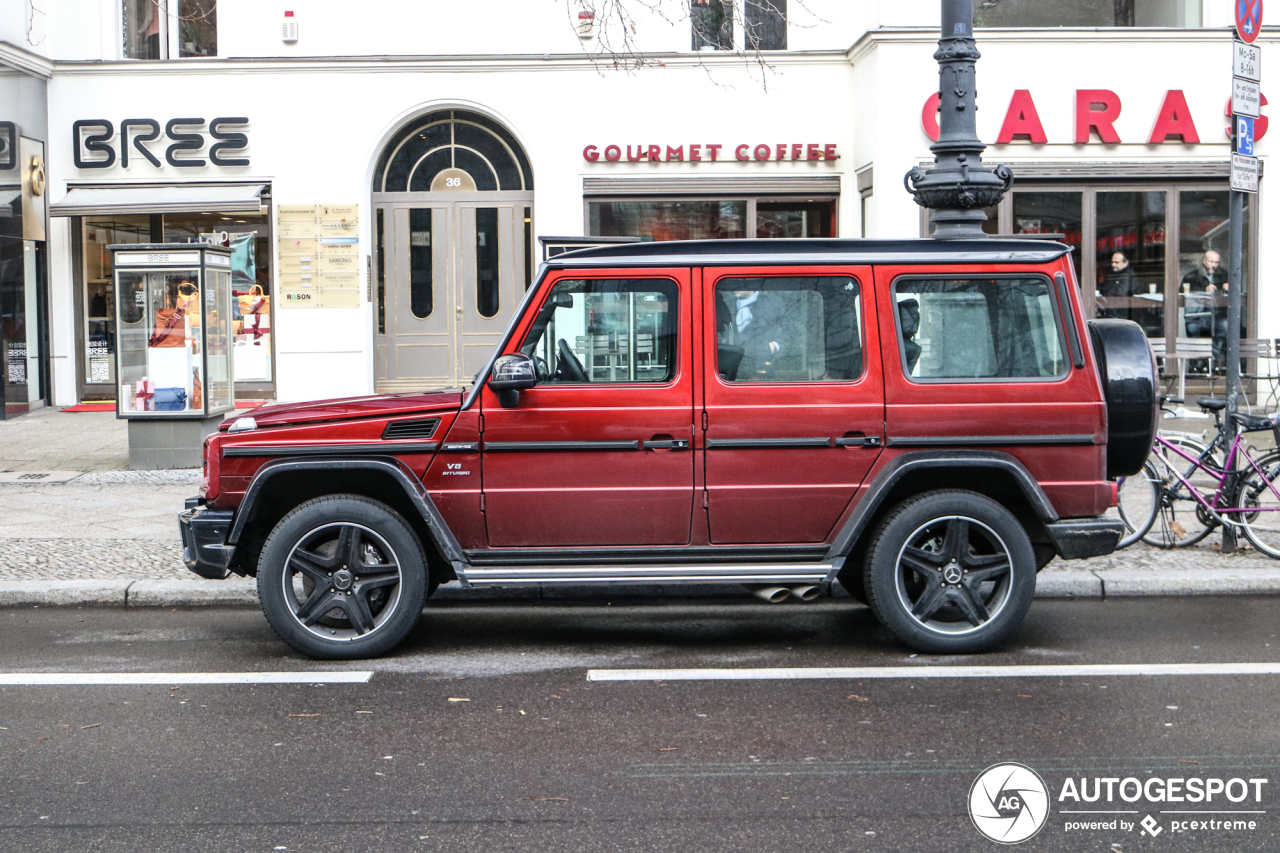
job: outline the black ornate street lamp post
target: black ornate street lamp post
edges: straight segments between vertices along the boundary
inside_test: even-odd
[[[931,147],[936,163],[926,171],[914,166],[905,177],[907,189],[921,206],[934,210],[935,237],[939,239],[971,239],[985,237],[982,224],[987,219],[983,209],[998,204],[1013,180],[1012,172],[1003,165],[991,169],[982,164],[981,155],[985,147],[976,134],[975,64],[979,56],[972,34],[972,0],[942,0],[942,32],[935,58],[939,65],[939,137]]]

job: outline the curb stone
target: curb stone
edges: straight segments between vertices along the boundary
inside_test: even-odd
[[[257,606],[256,580],[237,577],[221,581],[199,579],[165,580],[124,578],[118,579],[0,581],[0,607],[59,606]],[[1156,571],[1130,570],[1050,572],[1039,574],[1035,598],[1097,600],[1108,598],[1208,595],[1280,595],[1280,569],[1223,570],[1169,570]],[[553,591],[527,587],[467,590],[441,588],[432,601],[448,602],[509,601],[590,601],[598,598],[685,597],[693,590],[675,590],[671,585],[633,586],[628,590],[615,589],[606,597],[600,589],[553,587]],[[728,587],[718,587],[709,598],[742,597],[740,593],[727,594]],[[832,599],[849,597],[832,594]]]

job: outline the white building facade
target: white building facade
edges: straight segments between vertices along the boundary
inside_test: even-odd
[[[388,0],[361,5],[317,0],[302,6],[258,0],[21,0],[0,10],[0,62],[47,90],[45,324],[48,405],[115,397],[114,326],[128,317],[111,303],[109,244],[200,240],[224,241],[236,252],[236,397],[293,401],[464,383],[481,367],[544,256],[543,238],[919,237],[929,226],[901,182],[910,167],[928,163],[936,73],[937,2],[900,2],[671,0],[666,15],[636,9],[633,21],[583,19],[560,3],[495,0],[479,15],[474,4]],[[1090,312],[1136,319],[1152,338],[1209,337],[1217,314],[1212,294],[1225,280],[1231,3],[1226,0],[1097,0],[1071,18],[1044,18],[1048,4],[1005,0],[978,5],[978,125],[989,163],[1009,164],[1017,182],[988,222],[991,233],[1046,233],[1070,243]],[[1280,303],[1266,285],[1279,260],[1268,236],[1266,163],[1272,138],[1259,120],[1257,152],[1265,165],[1260,194],[1248,200],[1246,337],[1280,337]],[[1205,265],[1215,251],[1222,254],[1222,272]]]

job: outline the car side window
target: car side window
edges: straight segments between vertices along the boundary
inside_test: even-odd
[[[729,382],[793,382],[858,380],[863,373],[862,314],[859,283],[849,276],[800,276],[792,277],[735,277],[718,280],[715,290],[716,340],[716,369],[722,379]]]
[[[899,347],[905,374],[913,381],[1016,380],[1056,379],[1066,374],[1061,327],[1048,278],[1031,277],[1023,278],[900,278],[894,285]]]
[[[519,350],[535,359],[541,384],[668,382],[676,376],[677,357],[678,286],[669,279],[577,279],[556,282]]]

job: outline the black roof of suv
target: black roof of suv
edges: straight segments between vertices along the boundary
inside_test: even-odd
[[[752,265],[766,263],[868,264],[900,262],[950,264],[1045,263],[1071,251],[1071,247],[1057,242],[1008,238],[993,238],[979,241],[807,239],[769,239],[662,241],[608,245],[563,253],[545,262],[552,268],[592,266],[663,265]]]

